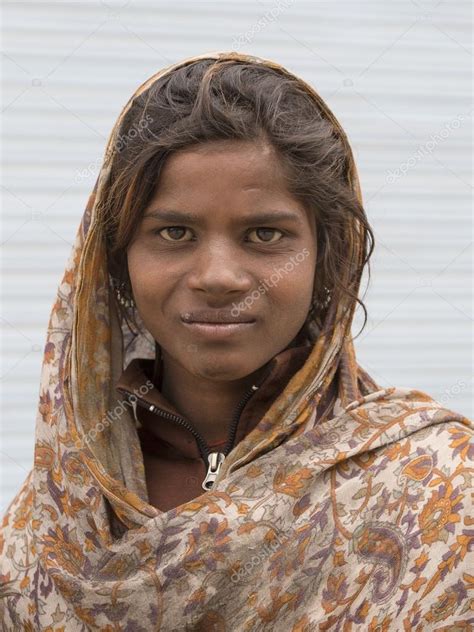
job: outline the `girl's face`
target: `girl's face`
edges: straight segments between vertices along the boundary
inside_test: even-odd
[[[130,280],[137,309],[146,327],[161,348],[164,361],[167,357],[195,376],[218,381],[236,380],[255,372],[290,343],[303,325],[311,305],[316,255],[316,229],[314,217],[285,189],[281,163],[272,148],[250,142],[229,140],[210,142],[172,154],[167,160],[160,175],[154,197],[145,210],[127,253]],[[201,327],[183,321],[217,320],[216,313],[246,322],[231,331],[222,327],[210,334]]]

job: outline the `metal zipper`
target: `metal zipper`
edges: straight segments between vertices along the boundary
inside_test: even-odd
[[[205,479],[202,483],[202,488],[206,490],[210,490],[213,486],[219,472],[222,464],[224,462],[226,455],[223,453],[217,452],[213,452],[208,455],[208,467]]]
[[[225,447],[224,452],[211,452],[207,443],[194,427],[183,417],[169,412],[153,404],[151,404],[144,399],[125,389],[117,389],[127,396],[127,401],[132,407],[135,419],[138,421],[136,410],[137,404],[149,411],[165,418],[182,426],[191,432],[195,438],[202,458],[206,466],[207,470],[206,475],[202,483],[202,488],[208,492],[212,488],[222,465],[226,457],[232,449],[234,445],[238,423],[243,409],[250,398],[263,382],[269,372],[271,367],[270,367],[260,382],[258,386],[252,385],[251,389],[247,392],[239,403],[236,410],[230,427],[229,436]]]

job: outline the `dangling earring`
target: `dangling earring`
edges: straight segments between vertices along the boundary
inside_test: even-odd
[[[113,278],[113,283],[115,294],[118,302],[123,306],[127,308],[135,308],[135,302],[131,294],[128,286],[126,282],[121,282],[117,279]]]
[[[317,313],[318,309],[318,305],[316,297],[313,294],[312,300],[307,316],[307,321],[312,320],[315,314]]]

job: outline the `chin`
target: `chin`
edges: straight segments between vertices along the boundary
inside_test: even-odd
[[[228,354],[223,354],[222,357],[214,357],[210,358],[206,361],[202,355],[200,361],[191,367],[187,368],[190,373],[203,378],[220,382],[238,380],[247,376],[258,368],[257,364],[254,368],[245,365],[245,363],[236,361],[234,362],[229,358]]]

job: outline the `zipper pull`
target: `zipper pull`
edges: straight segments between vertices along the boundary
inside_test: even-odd
[[[142,426],[137,414],[137,397],[132,395],[130,398],[130,395],[126,401],[130,404],[133,411],[133,415],[136,423],[136,428],[141,428]]]
[[[219,472],[221,466],[225,459],[225,454],[218,452],[213,452],[208,455],[208,463],[209,463],[207,471],[206,476],[202,484],[202,488],[207,491],[212,488]]]

